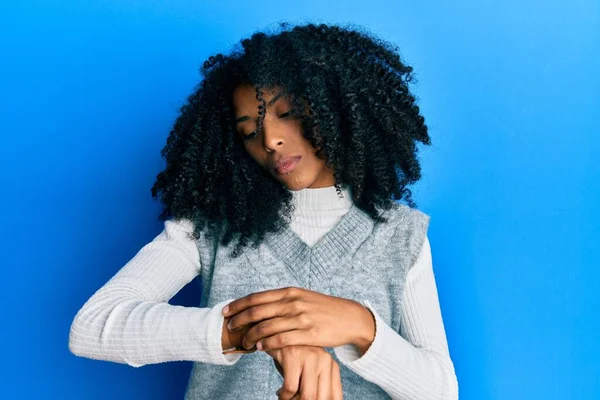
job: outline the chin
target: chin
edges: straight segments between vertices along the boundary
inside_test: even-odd
[[[298,191],[302,190],[306,188],[306,186],[292,185],[285,183],[282,184],[289,190],[292,191]]]
[[[307,184],[305,180],[304,180],[300,177],[291,177],[291,176],[287,178],[289,179],[281,182],[288,190],[295,191],[299,191],[304,189],[311,185]]]

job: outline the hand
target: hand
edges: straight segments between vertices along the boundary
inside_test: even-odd
[[[277,393],[279,400],[296,400],[300,399],[335,400],[343,399],[342,385],[339,365],[328,352],[319,347],[309,346],[289,346],[284,348],[266,351],[274,360],[276,367],[284,379],[283,385]]]
[[[224,310],[225,317],[231,316],[230,323],[233,330],[255,322],[241,341],[244,348],[251,348],[256,344],[258,350],[267,351],[293,345],[304,345],[322,347],[335,347],[346,344],[355,344],[363,354],[374,339],[375,331],[374,317],[368,309],[356,301],[324,294],[296,287],[291,287],[254,293],[231,302]]]

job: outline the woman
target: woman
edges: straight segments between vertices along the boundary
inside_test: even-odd
[[[415,208],[408,186],[421,178],[416,143],[430,144],[427,128],[409,88],[412,68],[403,63],[394,46],[359,30],[330,25],[283,26],[277,34],[255,33],[227,56],[219,54],[204,62],[201,82],[182,108],[162,152],[167,166],[158,176],[151,193],[163,203],[164,230],[144,247],[83,305],[72,323],[69,346],[75,355],[138,366],[176,360],[194,361],[185,399],[290,399],[458,399],[458,385],[448,349],[431,262],[431,253],[426,233],[430,217]],[[168,305],[169,299],[198,275],[203,289],[199,308]]]

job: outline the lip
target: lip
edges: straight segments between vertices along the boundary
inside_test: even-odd
[[[283,175],[281,174],[286,174],[294,170],[299,162],[302,156],[296,156],[294,157],[285,157],[281,159],[274,164],[274,171],[278,174]]]

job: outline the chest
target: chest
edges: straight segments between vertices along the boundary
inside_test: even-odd
[[[322,257],[317,248],[305,247],[291,263],[281,259],[268,245],[262,245],[247,252],[235,259],[229,259],[227,249],[222,249],[216,253],[203,279],[202,307],[210,307],[223,300],[240,298],[252,293],[288,287],[298,287],[333,296],[351,299],[362,303],[368,299],[382,318],[391,326],[399,327],[400,317],[399,312],[404,286],[405,269],[367,238],[352,252],[333,259]]]

